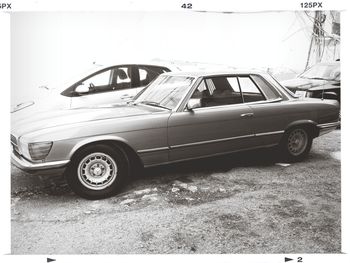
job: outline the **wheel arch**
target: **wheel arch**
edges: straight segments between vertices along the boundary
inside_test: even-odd
[[[125,153],[129,163],[130,167],[134,167],[134,164],[143,166],[143,163],[141,159],[134,148],[128,143],[128,141],[123,138],[115,136],[100,136],[102,137],[98,137],[88,138],[86,139],[81,141],[74,146],[70,152],[69,155],[70,160],[72,160],[80,151],[89,146],[94,145],[101,144],[111,146],[111,145],[117,147],[121,148]]]
[[[292,122],[286,127],[284,134],[285,134],[291,129],[297,127],[303,127],[307,128],[310,132],[310,136],[311,134],[312,138],[314,138],[319,136],[319,130],[315,121],[309,120],[300,120]]]

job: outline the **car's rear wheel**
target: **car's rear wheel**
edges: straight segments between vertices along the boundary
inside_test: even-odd
[[[69,166],[66,172],[66,178],[69,185],[74,192],[83,198],[92,199],[101,199],[114,195],[119,191],[128,175],[129,171],[129,166],[127,157],[124,151],[120,148],[107,146],[108,145],[90,145],[81,150],[73,157]]]
[[[285,158],[289,161],[294,162],[303,160],[308,154],[311,148],[313,139],[309,131],[306,127],[295,127],[288,130],[285,134],[283,138],[280,146],[283,154]]]

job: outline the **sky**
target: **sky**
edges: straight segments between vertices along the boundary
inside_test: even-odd
[[[229,65],[239,68],[273,68],[281,70],[290,69],[296,72],[302,71],[305,66],[310,41],[312,24],[309,20],[304,20],[296,12],[285,11],[281,12],[223,14],[219,13],[189,12],[41,12],[17,12],[11,14],[11,104],[18,103],[29,97],[35,97],[39,86],[43,85],[56,86],[64,88],[63,83],[74,76],[91,68],[94,62],[100,64],[111,63],[115,64],[131,62],[141,62],[155,59],[189,61]]]

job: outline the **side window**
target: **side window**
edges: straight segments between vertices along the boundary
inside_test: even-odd
[[[115,90],[126,89],[131,88],[132,83],[131,78],[131,67],[130,67],[124,66],[126,67],[119,67],[114,69],[113,72],[112,89]]]
[[[162,73],[167,72],[162,68],[151,66],[139,66],[139,70],[140,86],[142,87],[147,85]]]
[[[239,86],[237,77],[231,77],[227,78],[229,83],[234,91],[234,92],[239,93],[240,93],[240,88]]]
[[[245,102],[253,102],[258,101],[265,100],[265,98],[258,88],[250,78],[251,77],[239,77],[239,82],[241,89],[244,101]]]
[[[149,83],[147,79],[148,77],[148,73],[145,69],[139,68],[139,71],[140,83],[142,83],[141,87],[142,86],[145,84],[147,85]]]
[[[202,81],[194,92],[191,98],[200,98],[201,100],[202,107],[209,107],[226,105],[242,103],[243,102],[238,83],[237,78],[233,77],[215,77],[213,78],[208,78]]]
[[[95,93],[107,91],[111,89],[111,70],[107,70],[92,76],[89,78],[83,81],[82,85],[84,85],[88,86],[90,90],[89,93]]]
[[[281,97],[281,95],[265,81],[262,77],[255,75],[251,75],[251,77],[254,81],[264,93],[268,99],[277,99]]]

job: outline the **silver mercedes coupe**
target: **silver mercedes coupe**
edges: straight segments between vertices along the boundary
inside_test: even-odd
[[[98,199],[115,195],[129,176],[133,167],[140,164],[147,167],[253,149],[276,146],[287,161],[300,161],[309,153],[313,139],[336,128],[339,124],[339,103],[335,100],[326,100],[306,98],[299,98],[279,84],[273,77],[266,73],[251,71],[224,72],[166,73],[159,76],[127,104],[116,104],[52,111],[34,115],[29,118],[12,120],[11,144],[13,148],[11,162],[24,171],[40,173],[53,173],[55,169],[64,174],[69,185],[76,194],[88,199]]]

